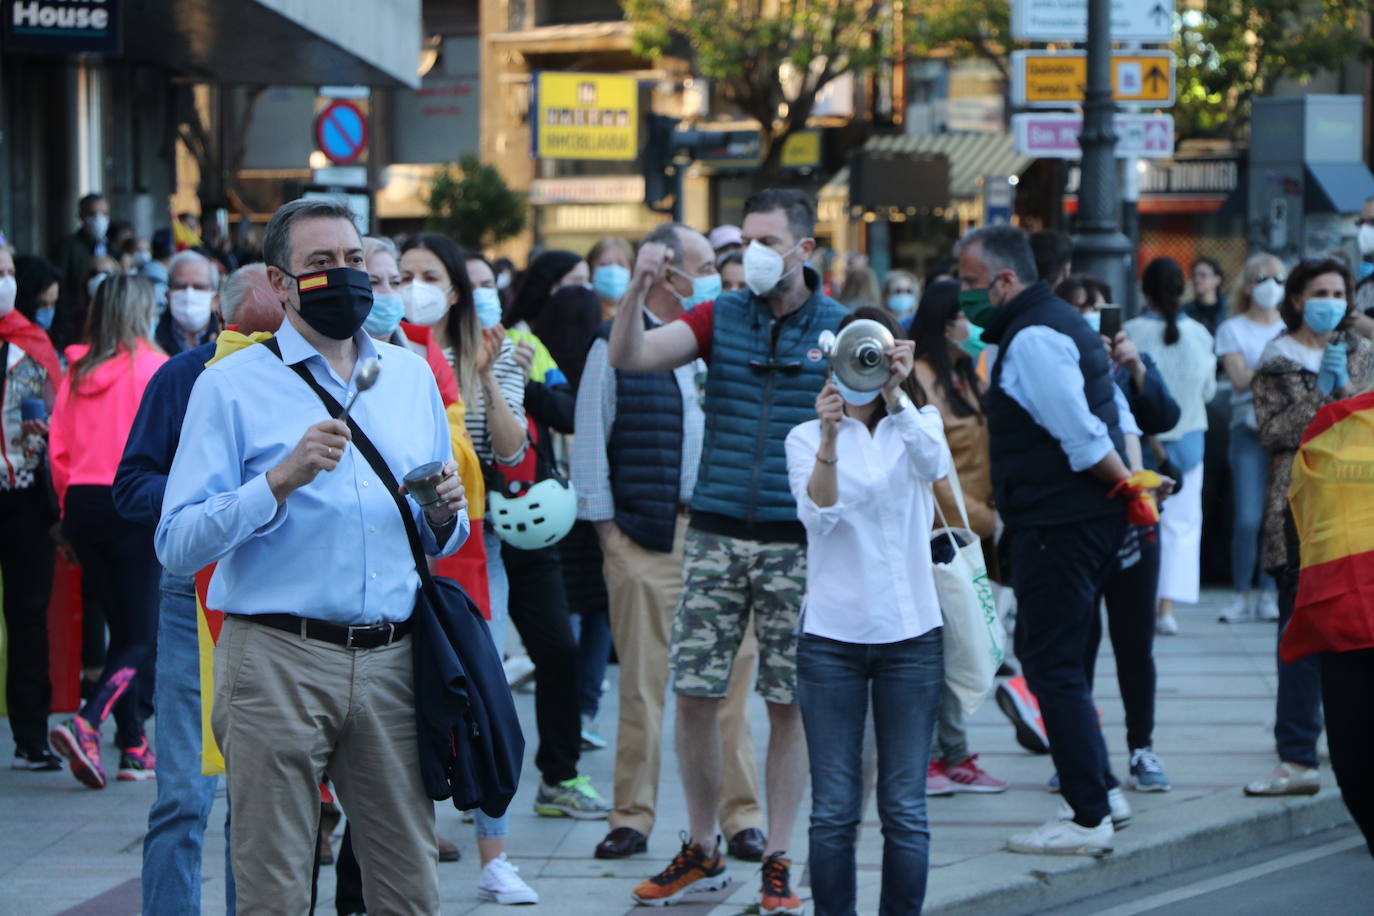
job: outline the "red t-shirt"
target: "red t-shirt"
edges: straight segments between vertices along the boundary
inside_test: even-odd
[[[700,358],[709,363],[711,355],[711,347],[713,332],[713,302],[705,302],[679,316],[676,320],[686,323],[696,337]]]

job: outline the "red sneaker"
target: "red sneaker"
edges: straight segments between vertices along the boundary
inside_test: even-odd
[[[1000,683],[995,691],[997,704],[1015,726],[1017,742],[1025,749],[1035,754],[1048,754],[1050,749],[1047,735],[1036,698],[1030,690],[1023,675],[1017,676]]]
[[[944,766],[941,761],[933,759],[929,762],[926,790],[927,797],[953,795],[957,789],[946,774]]]
[[[976,764],[977,755],[971,755],[966,760],[954,765],[945,764],[943,769],[954,792],[991,793],[1004,792],[1007,788],[1007,782],[993,777]]]

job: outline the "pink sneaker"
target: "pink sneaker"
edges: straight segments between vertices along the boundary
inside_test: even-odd
[[[123,749],[116,778],[120,781],[144,781],[156,778],[155,766],[157,758],[144,735],[137,747]]]
[[[926,793],[927,797],[953,795],[956,791],[956,787],[946,775],[942,762],[933,759],[929,762]]]
[[[993,777],[976,764],[977,755],[972,755],[960,763],[953,765],[945,764],[943,769],[955,792],[990,793],[1004,792],[1007,788],[1007,782]]]
[[[83,784],[94,789],[103,789],[106,785],[106,778],[101,761],[99,730],[91,726],[78,714],[50,731],[50,742],[57,753],[68,760],[72,774]]]

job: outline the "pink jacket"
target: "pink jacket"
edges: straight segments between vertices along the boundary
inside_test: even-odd
[[[51,415],[49,445],[53,485],[64,509],[66,491],[71,484],[111,486],[143,393],[151,377],[168,358],[141,340],[132,358],[123,350],[82,378],[73,394],[71,387],[73,375],[70,371],[63,377]],[[87,345],[72,345],[65,352],[70,367],[89,349]]]

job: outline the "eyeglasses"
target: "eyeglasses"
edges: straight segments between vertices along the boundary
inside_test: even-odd
[[[1262,275],[1256,276],[1255,285],[1271,280],[1281,285],[1283,285],[1286,281],[1286,277],[1282,275]]]

